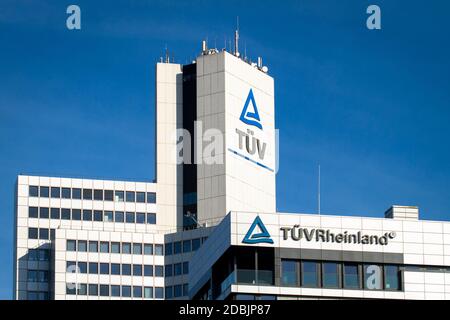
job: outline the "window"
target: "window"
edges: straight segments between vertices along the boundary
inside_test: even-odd
[[[103,201],[103,190],[96,190],[98,189],[94,190],[94,200]]]
[[[143,224],[145,223],[145,213],[136,213],[136,223]]]
[[[27,275],[27,281],[30,282],[37,282],[38,280],[38,272],[35,270],[28,270]]]
[[[36,207],[29,207],[29,218],[38,218],[38,208]]]
[[[49,187],[42,187],[41,185],[40,190],[40,197],[47,197],[48,199],[49,195]]]
[[[94,213],[94,221],[100,222],[103,221],[103,212],[99,210],[95,210]]]
[[[78,271],[76,266],[76,262],[74,261],[66,261],[66,272],[73,273],[79,272]]]
[[[90,296],[97,296],[98,294],[98,285],[96,284],[89,284],[88,288],[88,292]]]
[[[36,249],[29,249],[28,252],[28,261],[37,261],[38,259],[38,250]]]
[[[101,242],[100,245],[100,252],[103,253],[109,253],[109,242]]]
[[[111,266],[111,274],[114,275],[120,275],[120,264],[116,263],[112,263]]]
[[[92,221],[92,210],[83,210],[83,221]]]
[[[172,253],[177,254],[183,253],[182,252],[182,250],[181,241],[176,241],[178,242],[174,242],[174,252]]]
[[[108,222],[113,222],[113,212],[111,211],[105,211],[104,214],[103,219],[104,217],[103,221]]]
[[[140,244],[134,243],[133,246],[133,254],[138,254],[138,255],[142,254],[142,244]]]
[[[174,291],[173,294],[175,298],[183,296],[182,295],[182,285],[175,285],[173,291]]]
[[[66,294],[69,295],[75,295],[76,293],[76,286],[66,286]]]
[[[134,286],[133,287],[133,297],[138,298],[142,298],[142,287]]]
[[[182,264],[180,263],[175,263],[174,266],[174,271],[173,269],[174,275],[175,276],[177,276],[182,274]]]
[[[363,266],[364,276],[364,289],[373,290],[381,290],[382,288],[382,267],[378,265],[371,264],[367,264]]]
[[[186,283],[187,284],[183,284],[183,296],[188,296],[188,284]]]
[[[125,254],[131,254],[131,243],[122,243],[122,253]]]
[[[83,200],[92,200],[92,189],[83,189]]]
[[[153,298],[153,288],[151,287],[144,287],[144,298]]]
[[[147,192],[147,203],[156,203],[156,193],[152,192]]]
[[[81,220],[81,210],[79,209],[72,209],[72,220],[77,220],[77,221]]]
[[[71,197],[71,189],[69,188],[62,188],[61,193],[61,197],[64,199],[70,199]]]
[[[349,263],[344,263],[344,267],[343,265],[344,271],[344,288],[349,289],[360,289],[359,280],[358,264]]]
[[[134,223],[135,221],[135,214],[132,212],[126,212],[126,222],[129,223]]]
[[[163,245],[161,244],[155,244],[155,255],[161,255],[159,256],[163,255]]]
[[[191,251],[191,242],[190,240],[186,240],[184,241],[183,242],[183,252],[186,253]]]
[[[155,287],[155,298],[159,299],[163,299],[164,298],[163,289],[162,287]]]
[[[113,201],[114,197],[113,195],[113,191],[111,190],[104,190],[104,200],[107,201]]]
[[[87,252],[87,241],[83,240],[78,240],[78,251],[83,252]]]
[[[136,195],[136,202],[141,203],[145,203],[145,192],[137,192]]]
[[[157,265],[156,267],[155,265],[154,271],[154,275],[157,277],[162,277],[164,276],[163,271],[163,266],[159,265]]]
[[[100,263],[100,274],[109,274],[109,263]]]
[[[135,202],[135,192],[131,191],[126,191],[126,202]]]
[[[116,211],[115,214],[115,222],[124,222],[124,213],[120,211]]]
[[[151,244],[144,244],[144,254],[147,255],[153,255],[153,245]]]
[[[171,277],[173,274],[173,265],[171,264],[169,264],[165,266],[165,276],[167,277]]]
[[[165,255],[168,256],[173,254],[173,243],[166,243],[165,248]]]
[[[81,199],[81,189],[79,188],[73,188],[72,191],[72,198],[75,199]]]
[[[131,297],[131,286],[122,286],[122,297]]]
[[[111,296],[114,297],[120,297],[120,286],[118,285],[111,285]]]
[[[156,224],[156,214],[154,213],[147,213],[147,224]]]
[[[115,191],[115,201],[118,202],[123,202],[124,200],[124,192],[122,191]]]
[[[70,209],[66,209],[65,208],[61,209],[61,219],[66,220],[70,220],[71,216]]]
[[[322,278],[324,288],[338,288],[340,287],[339,282],[339,265],[338,263],[330,262],[324,262],[323,265],[323,280]]]
[[[48,300],[48,293],[43,291],[28,291],[28,300]]]
[[[385,265],[384,269],[385,271],[385,289],[388,290],[400,290],[400,274],[399,267],[394,265]]]
[[[140,265],[133,265],[133,276],[142,276],[142,266]]]
[[[183,274],[188,274],[189,272],[189,262],[185,261],[184,263],[183,261]]]
[[[318,270],[319,272],[319,265],[317,262],[311,261],[303,261],[302,264],[302,286],[309,287],[317,287],[319,283],[318,284],[319,275]]]
[[[153,276],[153,266],[151,265],[144,265],[144,276],[149,277],[149,276]]]
[[[39,210],[40,219],[41,218],[49,218],[49,208],[40,207]]]
[[[60,209],[58,208],[51,208],[50,215],[51,219],[60,219]]]
[[[100,296],[109,296],[109,285],[100,285]]]
[[[120,253],[120,243],[118,242],[112,242],[111,245],[111,253]]]
[[[89,252],[98,252],[98,242],[96,241],[89,241]]]
[[[37,186],[29,186],[29,196],[32,197],[38,197],[39,191],[39,187]]]
[[[131,274],[131,265],[129,264],[122,264],[122,275],[130,276]]]
[[[51,187],[51,197],[54,198],[60,198],[60,195],[61,191],[60,187]]]
[[[29,228],[28,231],[28,238],[31,239],[38,239],[38,229],[36,228]]]
[[[87,284],[78,284],[77,293],[79,295],[86,295],[87,293]]]
[[[92,274],[98,274],[98,263],[96,263],[90,262],[89,265],[89,273]]]
[[[67,240],[66,243],[66,250],[69,251],[76,251],[76,241],[74,240]]]
[[[292,260],[282,260],[281,263],[281,285],[284,286],[296,286],[299,284],[298,277],[298,264],[296,261]]]
[[[165,287],[165,295],[166,299],[171,299],[173,296],[173,287],[171,286],[167,286],[169,287]]]
[[[49,250],[45,249],[39,249],[38,251],[39,257],[39,261],[49,261],[50,259],[50,255]]]
[[[78,266],[79,272],[84,274],[87,273],[87,263],[85,262],[78,262]]]
[[[49,229],[43,228],[39,228],[39,239],[44,240],[49,240]]]

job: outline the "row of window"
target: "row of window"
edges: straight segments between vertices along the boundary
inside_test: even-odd
[[[122,242],[97,241],[77,240],[66,240],[66,251],[93,252],[127,254],[162,255],[168,255],[186,253],[198,250],[200,248],[201,242],[206,240],[206,237],[202,238],[197,238],[165,244],[165,249],[163,252],[164,244],[146,244]]]
[[[57,187],[40,186],[29,186],[29,197],[36,197],[64,199],[76,199],[104,201],[128,202],[147,203],[156,203],[156,193],[152,192],[119,191],[95,189],[89,189]]]
[[[50,250],[48,249],[29,249],[28,251],[27,260],[30,261],[49,261],[50,259]]]
[[[323,262],[307,260],[281,260],[281,286],[298,286],[314,288],[333,288],[356,289],[379,290],[401,290],[401,275],[399,266],[395,265],[367,264],[344,262]]]
[[[27,300],[47,300],[49,299],[49,295],[48,292],[44,291],[27,291]]]
[[[27,281],[30,282],[48,282],[49,280],[49,272],[44,270],[28,270],[27,273]]]
[[[29,207],[28,214],[29,218],[54,219],[85,221],[112,222],[146,224],[156,224],[156,214],[154,213],[129,212],[117,211],[88,210],[61,208],[35,207]]]
[[[55,229],[43,228],[28,228],[28,238],[30,239],[34,239],[47,240],[54,239],[55,235]]]
[[[149,299],[153,298],[162,299],[164,298],[164,288],[160,287],[148,287],[120,285],[96,284],[78,284],[66,283],[66,294],[69,295],[93,296],[110,297],[144,298]]]

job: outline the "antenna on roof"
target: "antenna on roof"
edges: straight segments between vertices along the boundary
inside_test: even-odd
[[[165,46],[165,63],[169,63],[170,62],[169,51],[168,53],[167,43]]]
[[[235,39],[234,47],[235,45],[234,51],[234,55],[238,57],[239,57],[239,18],[237,15],[237,27],[235,32],[235,36],[234,41]]]

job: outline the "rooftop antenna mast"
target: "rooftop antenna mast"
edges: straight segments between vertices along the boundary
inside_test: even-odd
[[[167,45],[166,43],[165,50],[165,63],[169,63],[170,61],[169,53],[168,50]]]
[[[237,27],[235,33],[235,39],[234,47],[235,45],[234,55],[238,57],[239,57],[239,18],[237,15]]]

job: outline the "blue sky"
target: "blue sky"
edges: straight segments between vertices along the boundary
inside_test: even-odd
[[[450,220],[450,78],[450,27],[448,23],[450,3],[442,1],[337,1],[325,0],[291,1],[44,1],[0,0],[0,255],[3,261],[0,270],[0,298],[11,298],[12,287],[13,207],[15,178],[20,173],[33,174],[151,181],[154,175],[154,66],[167,45],[178,63],[187,63],[199,53],[202,38],[208,38],[210,46],[222,48],[226,37],[232,38],[236,17],[240,16],[241,48],[246,44],[248,55],[254,58],[261,54],[275,80],[276,104],[276,124],[280,131],[280,168],[277,178],[277,207],[280,212],[316,212],[317,164],[322,164],[322,213],[381,217],[391,204],[419,205],[422,219]],[[65,28],[66,9],[69,4],[79,4],[82,12],[82,31],[70,31]],[[382,13],[382,30],[370,31],[365,27],[366,7],[371,4],[380,5]]]

